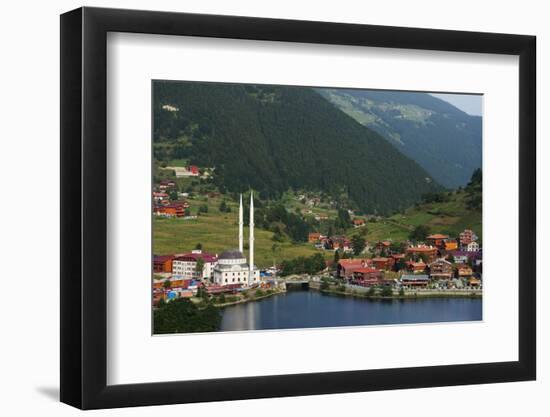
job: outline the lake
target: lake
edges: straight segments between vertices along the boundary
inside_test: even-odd
[[[312,290],[294,290],[258,301],[224,307],[220,331],[281,329],[368,325],[468,321],[482,320],[482,298],[430,298],[406,300],[374,300],[328,295]]]

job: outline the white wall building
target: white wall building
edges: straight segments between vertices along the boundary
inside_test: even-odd
[[[181,279],[202,279],[211,280],[213,275],[214,268],[218,262],[217,256],[203,252],[199,250],[195,250],[190,253],[178,256],[172,262],[172,275]],[[197,271],[197,261],[200,257],[204,262],[203,272]]]
[[[466,245],[466,251],[471,252],[478,252],[479,250],[479,245],[477,242],[473,241]]]

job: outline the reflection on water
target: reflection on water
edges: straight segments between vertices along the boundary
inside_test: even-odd
[[[386,324],[421,323],[482,320],[482,300],[466,298],[440,298],[409,300],[371,300],[325,295],[318,291],[290,291],[283,295],[277,295],[260,301],[241,304],[224,308],[221,327],[221,331],[244,330],[280,329]]]

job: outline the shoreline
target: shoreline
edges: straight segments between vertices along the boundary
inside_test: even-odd
[[[320,289],[314,289],[326,295],[334,295],[348,297],[377,300],[409,300],[433,298],[470,298],[481,299],[483,296],[481,290],[455,290],[447,291],[443,290],[413,291],[410,290],[406,291],[404,295],[400,295],[394,291],[392,295],[385,296],[378,294],[367,295],[368,290],[363,293],[356,292],[354,293],[347,290],[341,291],[334,289]]]
[[[328,295],[363,299],[368,300],[413,300],[435,298],[459,298],[482,299],[483,295],[481,290],[419,290],[415,291],[411,290],[407,290],[403,296],[395,292],[390,296],[384,296],[380,294],[367,295],[367,289],[363,293],[357,292],[351,292],[347,289],[341,292],[335,288],[325,289],[320,289],[320,286],[314,285],[310,285],[307,291],[312,290]],[[211,303],[215,308],[222,308],[261,300],[275,296],[285,294],[289,291],[286,289],[280,289],[260,296],[254,296],[247,298],[240,298],[237,300],[228,302],[221,304]]]
[[[248,298],[240,298],[237,300],[220,304],[212,303],[213,306],[217,308],[224,308],[230,306],[247,303],[249,302],[258,301],[277,295],[286,294],[286,290],[276,290],[278,291],[273,290],[273,292],[269,293],[265,293],[264,295],[258,296],[252,296]]]

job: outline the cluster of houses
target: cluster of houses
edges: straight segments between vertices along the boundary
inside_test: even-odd
[[[461,233],[457,240],[443,234],[434,234],[427,237],[425,243],[409,244],[401,251],[392,250],[392,245],[390,241],[382,241],[377,243],[374,249],[374,257],[361,259],[356,258],[339,260],[336,269],[336,276],[350,284],[366,287],[377,285],[391,285],[409,288],[425,288],[429,286],[440,288],[480,288],[482,284],[482,252],[474,232],[468,229]]]
[[[308,234],[308,242],[314,245],[317,249],[332,250],[339,250],[345,253],[352,253],[353,250],[350,239],[345,236],[341,236],[339,235],[330,237],[317,232],[313,232]]]
[[[174,218],[189,217],[189,204],[187,201],[179,199],[181,197],[188,197],[188,194],[184,193],[177,193],[177,188],[175,180],[162,180],[160,182],[152,193],[153,205],[153,214],[156,216]],[[172,200],[169,195],[174,192],[176,192],[178,196],[178,200]]]

